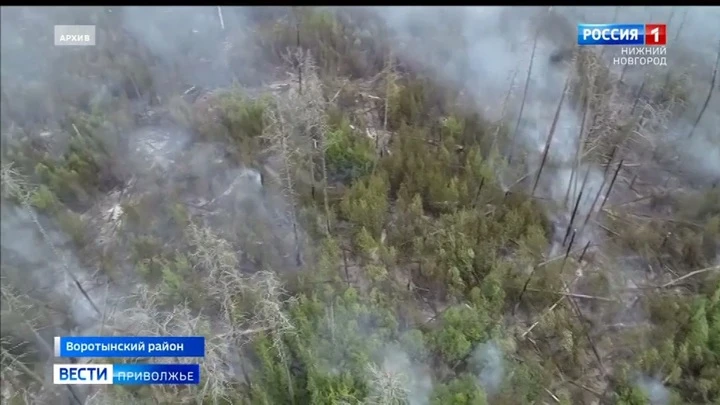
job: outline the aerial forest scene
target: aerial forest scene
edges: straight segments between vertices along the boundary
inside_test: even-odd
[[[720,78],[720,7],[539,7],[319,7],[143,6],[1,7],[1,267],[0,402],[10,405],[179,405],[720,405]],[[53,375],[53,349],[54,336],[205,336],[205,358],[124,358],[125,363],[200,363],[200,385],[54,385]],[[619,65],[620,46],[578,46],[578,23],[667,23],[666,65]],[[53,25],[95,25],[96,43],[91,46],[55,46]],[[104,364],[114,359],[82,359],[73,361]]]

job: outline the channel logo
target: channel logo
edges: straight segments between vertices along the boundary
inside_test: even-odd
[[[199,385],[201,372],[199,364],[174,363],[170,364],[144,363],[130,364],[53,364],[53,383],[61,385],[154,385],[158,384],[167,385]]]
[[[665,46],[667,39],[667,28],[666,24],[578,24],[578,45],[584,46],[599,45],[643,46]]]
[[[53,384],[71,384],[94,385],[113,385],[113,364],[88,364],[84,365],[74,364],[53,364]]]

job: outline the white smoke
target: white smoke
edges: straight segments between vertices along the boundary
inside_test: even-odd
[[[650,402],[650,405],[668,405],[670,402],[670,391],[664,386],[662,382],[655,378],[651,378],[646,376],[639,376],[636,380],[637,385],[647,396]]]
[[[421,364],[414,363],[405,351],[397,345],[391,345],[386,350],[382,365],[383,370],[388,373],[403,376],[404,388],[410,405],[428,405],[433,386],[432,378],[429,370]]]
[[[486,342],[478,345],[474,350],[471,356],[470,361],[471,366],[476,373],[478,382],[489,396],[498,392],[501,388],[506,375],[505,362],[502,351],[495,342]]]

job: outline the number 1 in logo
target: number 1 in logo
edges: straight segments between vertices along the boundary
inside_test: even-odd
[[[666,24],[645,24],[645,46],[665,46],[666,44],[667,35]]]

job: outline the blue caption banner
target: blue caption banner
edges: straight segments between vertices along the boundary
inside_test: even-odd
[[[578,24],[578,45],[584,46],[591,45],[614,45],[639,46],[645,44],[645,24]]]
[[[54,349],[56,357],[154,357],[205,357],[205,337],[198,336],[186,337],[138,337],[116,336],[109,337],[95,336],[74,336],[72,337],[55,337],[54,344]]]
[[[163,384],[173,384],[196,385],[200,384],[200,366],[197,364],[114,364],[112,368],[113,374],[113,385],[140,385]]]
[[[53,383],[59,385],[146,385],[161,384],[184,385],[198,385],[200,381],[200,366],[196,364],[53,364]]]

